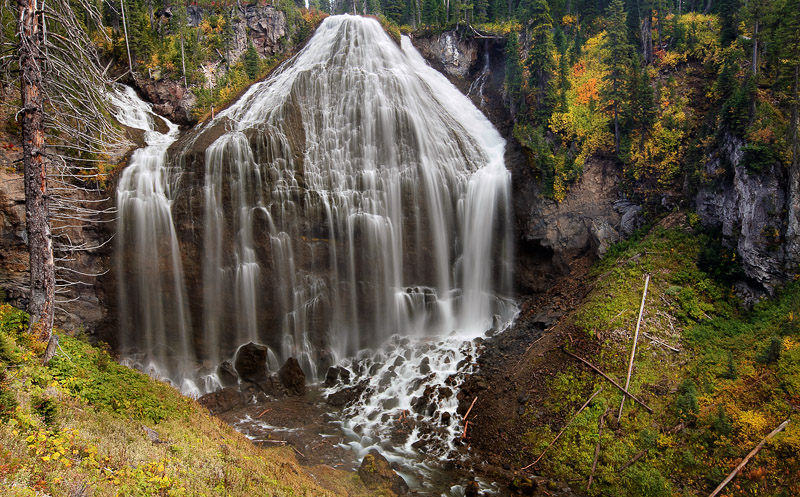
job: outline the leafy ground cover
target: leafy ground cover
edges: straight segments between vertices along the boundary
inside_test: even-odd
[[[547,400],[542,407],[529,408],[521,421],[527,425],[521,459],[532,461],[542,452],[594,391],[604,388],[575,419],[532,471],[586,488],[599,440],[600,451],[589,495],[641,496],[708,495],[769,432],[794,414],[800,404],[800,282],[790,283],[776,296],[746,311],[738,307],[732,291],[732,276],[740,273],[735,253],[721,246],[714,236],[692,228],[683,214],[670,215],[657,226],[614,247],[590,273],[591,289],[583,304],[559,325],[565,331],[562,346],[579,354],[594,351],[588,359],[623,385],[646,274],[651,275],[638,349],[629,390],[652,408],[653,414],[628,400],[618,422],[622,393],[605,379],[572,359],[546,382]],[[779,496],[800,494],[796,476],[800,470],[800,420],[792,419],[786,429],[769,441],[722,493],[728,496]]]
[[[267,495],[280,496],[369,495],[357,475],[324,467],[301,468],[291,447],[261,449],[169,386],[118,364],[108,352],[75,337],[61,336],[59,352],[46,368],[37,359],[44,346],[26,335],[27,314],[3,303],[0,307],[0,494],[7,496],[49,495],[56,496],[124,495],[129,496],[238,496]]]

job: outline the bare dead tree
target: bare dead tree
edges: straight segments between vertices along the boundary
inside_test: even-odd
[[[71,290],[96,276],[68,267],[76,252],[101,248],[108,240],[94,245],[73,241],[69,234],[72,228],[100,222],[114,222],[113,209],[102,195],[103,166],[109,154],[126,147],[127,139],[111,118],[113,112],[108,95],[111,85],[87,32],[93,29],[99,36],[105,36],[100,15],[92,3],[84,0],[18,0],[16,60],[18,64],[22,105],[17,114],[22,126],[24,176],[26,200],[26,219],[30,260],[30,294],[28,311],[31,315],[30,331],[45,340],[51,340],[54,314],[59,302],[55,295],[66,295],[69,302]],[[77,20],[75,10],[80,10],[86,27]]]
[[[29,332],[46,342],[51,339],[55,305],[55,284],[54,265],[48,203],[46,198],[47,186],[44,123],[43,71],[41,65],[44,34],[44,18],[40,13],[40,6],[37,0],[18,0],[18,59],[20,75],[21,107],[20,111],[22,132],[24,176],[26,204],[26,222],[30,262],[30,293],[28,310],[30,314]]]

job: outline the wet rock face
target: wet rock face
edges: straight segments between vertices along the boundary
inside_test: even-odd
[[[787,254],[785,247],[787,193],[786,189],[787,181],[786,174],[780,164],[774,164],[759,171],[748,171],[743,162],[743,142],[728,136],[723,142],[721,154],[706,163],[706,175],[716,179],[711,186],[701,189],[695,198],[697,212],[704,226],[720,230],[725,243],[737,249],[745,273],[750,281],[737,284],[737,292],[748,303],[752,303],[765,292],[770,294],[792,274],[791,268],[800,262]],[[723,156],[731,165],[726,169],[722,164]]]
[[[290,357],[278,371],[278,377],[282,385],[287,389],[290,394],[300,395],[304,394],[306,390],[305,379],[305,375],[298,362],[294,357]]]
[[[436,37],[414,39],[414,45],[435,67],[448,75],[459,78],[465,78],[474,68],[478,60],[479,46],[477,41],[473,39],[460,39],[458,34],[453,31],[447,31]]]
[[[393,470],[387,460],[380,453],[373,449],[364,457],[358,471],[359,475],[366,487],[374,491],[389,489],[397,495],[404,495],[408,493],[409,488],[404,479]]]
[[[135,85],[144,96],[146,100],[152,103],[155,112],[178,124],[185,125],[193,125],[198,121],[192,114],[192,109],[198,99],[191,90],[184,87],[183,82],[164,79],[160,80],[151,79],[137,75],[134,78]]]
[[[268,346],[251,342],[240,347],[236,355],[234,366],[237,373],[242,380],[254,383],[258,383],[265,380],[268,375],[267,368]]]
[[[239,378],[236,370],[233,365],[230,361],[223,361],[217,368],[217,375],[223,387],[233,386],[237,384]]]

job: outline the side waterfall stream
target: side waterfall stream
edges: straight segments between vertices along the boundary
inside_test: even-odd
[[[127,362],[173,383],[187,394],[196,396],[222,388],[220,369],[234,361],[238,348],[251,341],[268,346],[268,368],[273,371],[289,357],[296,358],[311,383],[327,379],[323,395],[350,395],[350,402],[337,414],[342,443],[362,455],[373,446],[397,463],[412,486],[423,490],[437,460],[457,457],[454,442],[463,430],[455,396],[462,377],[472,370],[480,338],[489,330],[501,330],[513,320],[517,309],[511,297],[512,231],[510,205],[510,175],[503,162],[505,142],[479,110],[440,74],[428,66],[404,36],[399,47],[374,20],[350,16],[327,17],[303,50],[214,119],[178,138],[177,127],[165,121],[166,134],[156,130],[158,119],[130,90],[115,94],[120,123],[144,130],[147,147],[136,152],[119,181],[117,250],[120,309],[120,349]],[[400,437],[397,420],[414,420]]]

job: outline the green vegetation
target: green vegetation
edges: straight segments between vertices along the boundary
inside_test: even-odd
[[[514,136],[522,143],[549,196],[561,201],[570,185],[580,177],[587,158],[617,160],[626,171],[624,188],[636,200],[647,204],[666,192],[713,182],[727,170],[708,176],[702,166],[721,152],[720,142],[733,138],[742,141],[746,170],[753,174],[798,162],[798,68],[800,64],[800,3],[796,0],[706,3],[601,1],[519,0],[506,2],[501,0],[423,1],[385,0],[352,3],[356,11],[382,15],[420,36],[433,35],[447,29],[458,29],[462,37],[483,33],[506,37],[505,100],[515,122]],[[329,11],[339,14],[353,9],[348,2],[332,2]]]
[[[51,495],[56,496],[86,495],[88,488],[95,495],[155,496],[233,496],[272,495],[276,496],[369,495],[355,475],[323,467],[311,467],[314,478],[298,465],[291,448],[261,449],[169,386],[116,363],[106,350],[93,347],[78,339],[61,335],[61,349],[46,368],[38,360],[44,346],[25,334],[27,315],[3,303],[0,307],[0,494],[11,496]],[[155,430],[160,440],[153,443],[143,428]],[[325,482],[326,488],[320,487],[318,481]]]
[[[544,412],[526,414],[528,458],[535,458],[592,392],[603,386],[603,392],[582,412],[536,468],[542,475],[563,480],[587,479],[591,470],[600,416],[606,415],[607,430],[602,431],[600,455],[590,495],[642,496],[665,495],[705,496],[774,428],[793,415],[800,399],[800,283],[789,284],[775,299],[764,301],[748,312],[738,307],[727,276],[732,270],[713,275],[700,269],[701,254],[723,253],[714,234],[693,231],[683,214],[672,214],[657,226],[613,247],[592,272],[593,289],[584,305],[575,312],[567,326],[583,334],[582,345],[596,350],[589,359],[607,374],[623,384],[645,276],[651,274],[642,327],[647,336],[640,336],[630,391],[652,407],[653,415],[628,400],[619,424],[615,423],[622,395],[605,380],[574,361],[549,381],[549,400]],[[800,424],[793,419],[786,429],[769,442],[724,491],[727,496],[779,496],[800,494],[800,485],[794,476],[800,469]]]

